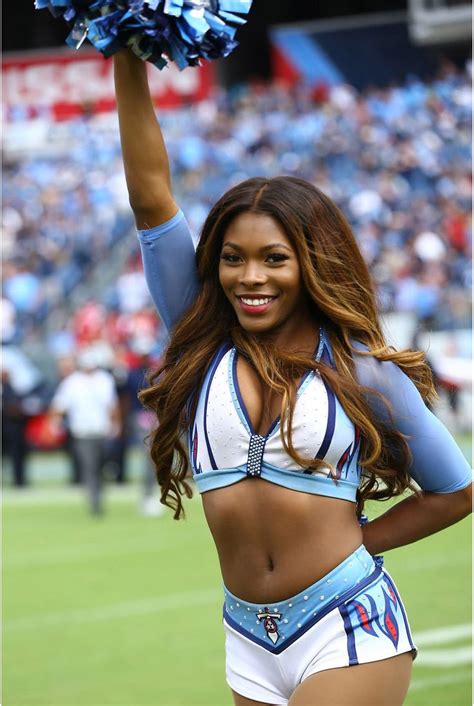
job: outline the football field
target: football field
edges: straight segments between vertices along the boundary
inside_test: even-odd
[[[4,640],[3,705],[8,706],[230,706],[232,701],[224,680],[224,654],[221,621],[221,582],[215,550],[204,520],[199,498],[187,503],[187,520],[175,523],[169,513],[155,519],[138,513],[139,488],[136,482],[108,489],[105,515],[97,519],[89,517],[81,491],[69,488],[58,478],[35,480],[32,489],[20,493],[5,489],[3,513],[3,600]],[[470,637],[471,573],[470,520],[466,520],[431,538],[387,554],[385,564],[399,586],[420,651],[406,706],[466,706],[471,703]],[[369,515],[386,508],[369,507]]]

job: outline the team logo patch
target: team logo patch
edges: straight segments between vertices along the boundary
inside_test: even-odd
[[[278,640],[280,636],[278,630],[278,626],[275,620],[281,620],[282,615],[278,610],[270,611],[267,606],[263,610],[259,610],[256,614],[258,620],[263,622],[263,626],[270,640],[275,644]]]

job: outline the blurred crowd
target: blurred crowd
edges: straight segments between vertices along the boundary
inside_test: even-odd
[[[373,275],[382,312],[413,312],[423,329],[454,330],[470,327],[471,101],[470,65],[463,72],[446,63],[432,82],[410,77],[402,84],[359,92],[347,85],[291,88],[280,83],[247,85],[220,91],[203,103],[165,112],[160,116],[172,164],[175,193],[196,236],[211,205],[230,186],[250,176],[290,174],[311,180],[338,203],[348,218]],[[4,267],[1,328],[4,347],[21,352],[31,332],[40,330],[51,312],[60,310],[65,298],[73,296],[75,287],[95,270],[105,267],[113,256],[115,243],[132,228],[119,149],[116,115],[88,116],[49,127],[49,149],[22,158],[6,157],[2,232]],[[134,404],[128,381],[134,370],[159,357],[167,338],[151,306],[140,262],[136,240],[131,236],[127,261],[112,285],[78,307],[57,330],[49,331],[45,343],[51,356],[57,361],[58,380],[74,367],[77,354],[92,346],[101,356],[100,367],[112,371],[120,397],[130,396],[122,410],[124,446],[137,434],[137,424],[125,420]],[[4,384],[12,386],[13,365],[3,365]],[[119,457],[117,477],[125,474]]]
[[[89,120],[87,116],[79,120],[50,125],[45,142],[35,151],[16,157],[10,156],[7,131],[4,140],[2,237],[3,276],[2,289],[7,309],[2,318],[2,338],[21,339],[40,323],[71,294],[75,288],[100,261],[107,257],[114,244],[131,222],[116,132],[112,130],[110,121]],[[29,131],[29,123],[23,123],[24,132]]]
[[[431,328],[450,329],[469,326],[471,176],[470,169],[471,78],[468,71],[461,73],[448,65],[436,81],[427,84],[412,76],[404,85],[370,90],[360,95],[348,85],[314,91],[301,86],[288,93],[286,86],[256,86],[220,96],[219,100],[165,119],[166,135],[182,196],[182,205],[196,232],[215,197],[229,185],[253,175],[293,174],[312,181],[338,203],[349,219],[374,278],[382,311],[410,311]]]

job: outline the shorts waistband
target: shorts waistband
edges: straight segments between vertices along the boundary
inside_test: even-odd
[[[268,645],[268,638],[280,640],[282,633],[293,635],[301,630],[307,629],[309,624],[313,624],[331,610],[355,590],[359,589],[362,582],[370,582],[373,574],[381,572],[363,544],[350,555],[321,579],[294,596],[275,603],[257,604],[242,600],[224,587],[225,602],[224,607],[224,618],[230,626],[257,642],[261,640]]]

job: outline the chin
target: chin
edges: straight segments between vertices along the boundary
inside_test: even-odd
[[[243,321],[239,318],[239,323],[242,328],[250,333],[269,333],[277,327],[276,323],[260,321]]]

